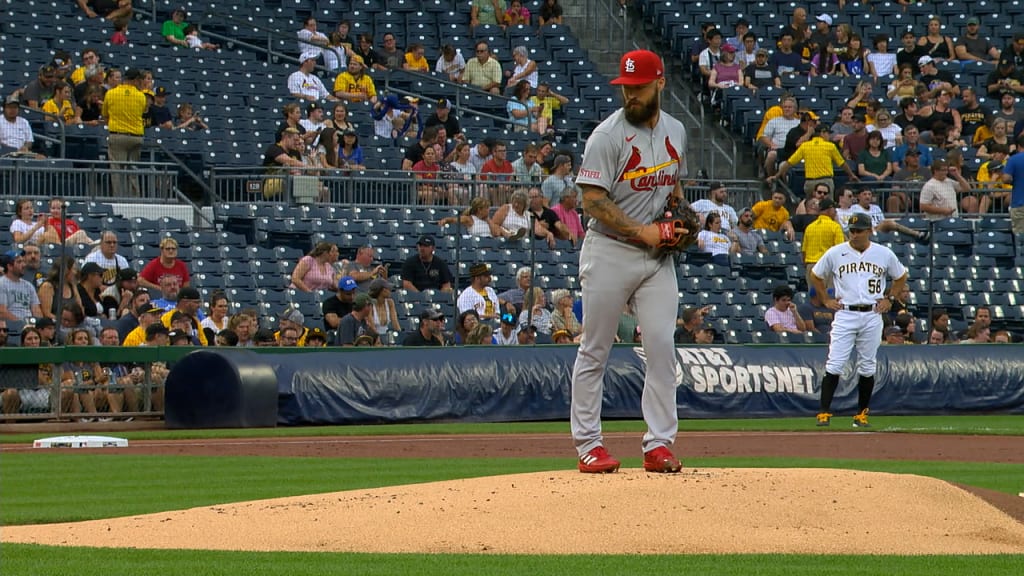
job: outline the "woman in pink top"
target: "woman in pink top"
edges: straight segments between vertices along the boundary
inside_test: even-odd
[[[336,289],[337,283],[336,278],[339,274],[334,265],[338,261],[339,253],[338,247],[334,244],[329,242],[319,242],[310,253],[300,259],[292,273],[290,287],[305,292],[311,292],[319,290],[327,290],[332,291]]]
[[[722,99],[722,91],[735,86],[743,86],[744,80],[742,68],[736,60],[736,48],[729,44],[723,44],[721,51],[721,60],[714,65],[708,80],[708,86],[712,89],[711,96],[712,106],[716,109],[720,108]]]

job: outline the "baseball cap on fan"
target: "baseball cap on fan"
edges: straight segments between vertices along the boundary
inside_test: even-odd
[[[634,50],[623,55],[620,64],[620,75],[610,82],[614,85],[643,85],[664,77],[664,66],[661,58],[653,52],[646,50]]]

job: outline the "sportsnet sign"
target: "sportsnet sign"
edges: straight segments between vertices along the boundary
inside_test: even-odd
[[[747,361],[736,363],[725,348],[678,348],[677,352],[682,371],[690,377],[694,391],[700,394],[724,393],[729,394],[748,394],[755,393],[814,394],[818,378],[813,369],[805,365],[787,365],[783,363],[758,364]]]

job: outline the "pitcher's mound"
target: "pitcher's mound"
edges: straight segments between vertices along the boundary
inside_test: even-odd
[[[597,476],[561,471],[491,477],[371,489],[230,504],[122,518],[65,524],[3,527],[2,541],[81,546],[246,550],[455,553],[566,554],[809,553],[838,554],[1024,554],[1024,525],[978,498],[943,481],[927,477],[831,469],[688,469],[678,475],[657,475],[630,468],[615,474]]]

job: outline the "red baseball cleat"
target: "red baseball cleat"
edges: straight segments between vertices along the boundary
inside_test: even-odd
[[[644,459],[643,466],[645,471],[659,473],[677,473],[681,470],[682,466],[681,462],[675,458],[671,451],[664,446],[660,446],[644,454]]]
[[[612,473],[617,471],[620,467],[620,463],[617,459],[613,458],[603,446],[597,446],[579,458],[578,465],[579,471],[583,473]]]

